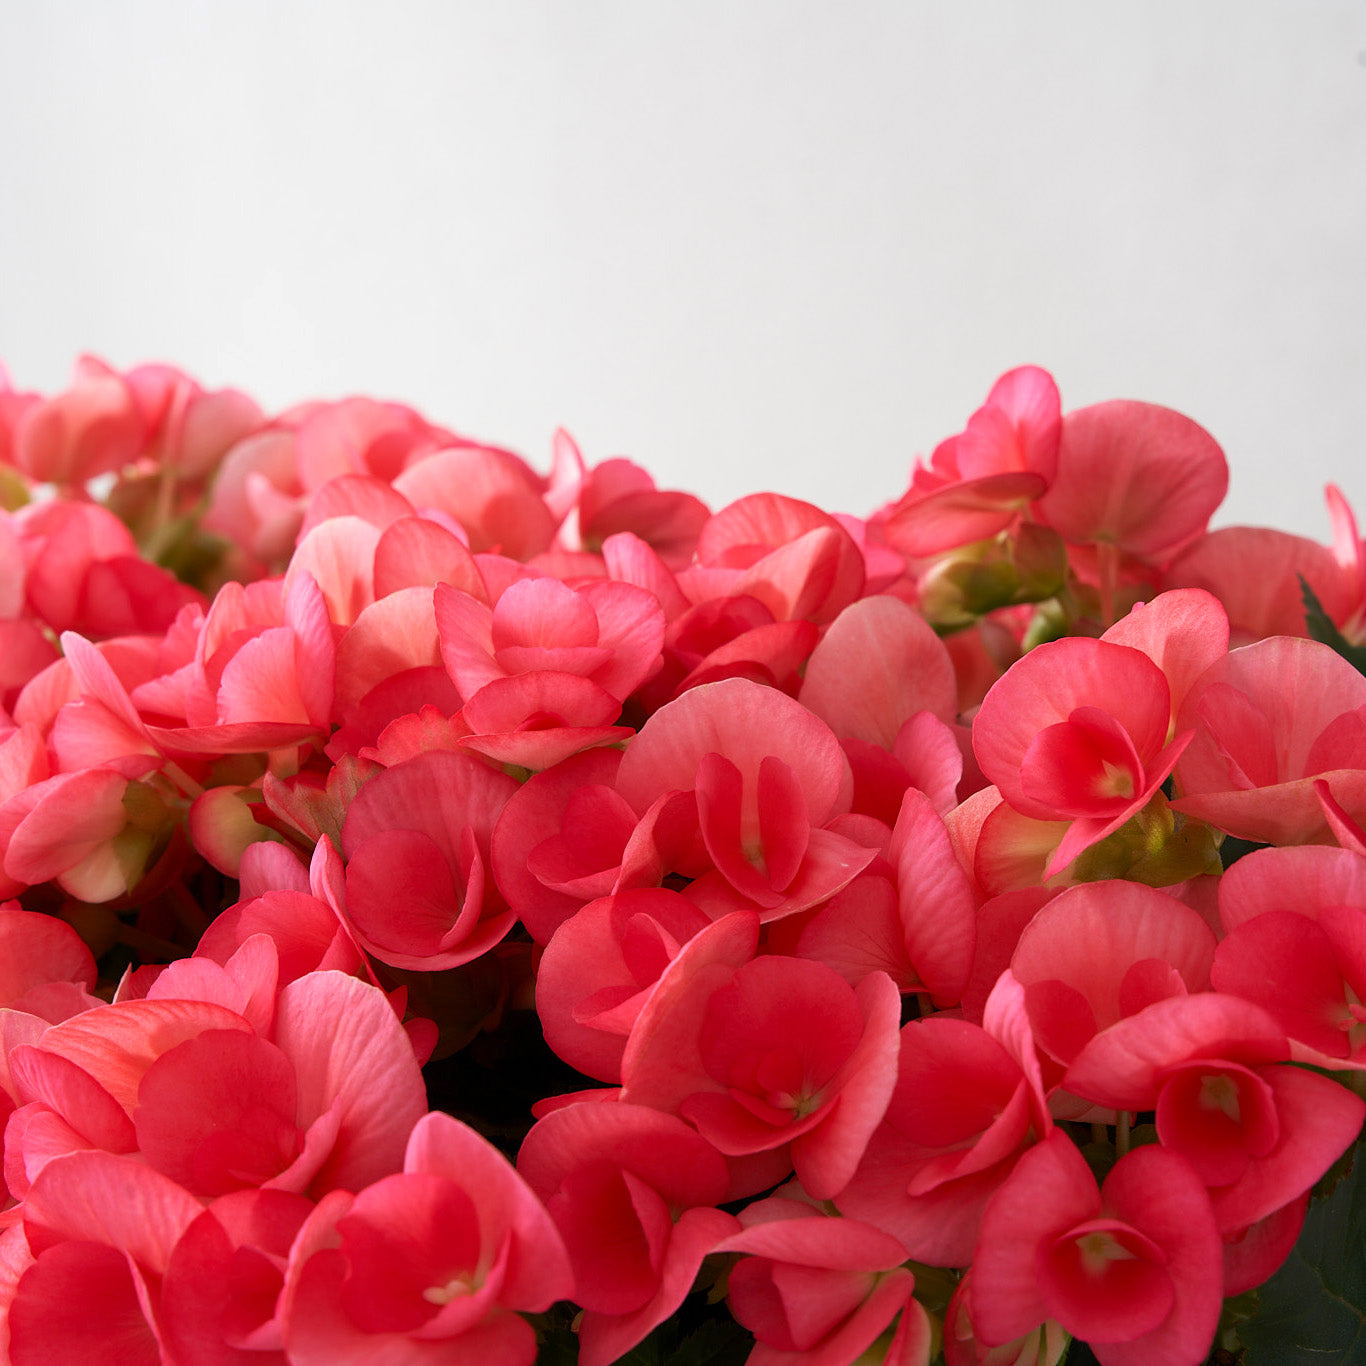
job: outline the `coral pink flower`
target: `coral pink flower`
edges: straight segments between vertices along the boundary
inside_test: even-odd
[[[719,1245],[717,1252],[744,1254],[727,1276],[727,1301],[735,1318],[755,1336],[758,1344],[747,1360],[757,1366],[840,1366],[866,1351],[900,1313],[903,1319],[885,1360],[901,1366],[929,1366],[932,1327],[924,1310],[913,1297],[914,1274],[903,1265],[908,1254],[895,1238],[871,1225],[818,1213],[811,1205],[779,1195],[748,1207],[740,1217],[745,1228]]]
[[[218,1198],[184,1231],[172,1250],[161,1287],[159,1327],[170,1359],[188,1366],[286,1366],[280,1301],[291,1244],[315,1206],[304,1197],[277,1190],[242,1190]]]
[[[535,941],[548,944],[555,930],[584,904],[616,891],[626,847],[637,825],[638,815],[613,787],[622,756],[621,751],[590,749],[572,756],[530,778],[511,796],[494,830],[491,848],[493,870],[499,888]]]
[[[1366,858],[1346,849],[1305,846],[1257,850],[1235,863],[1219,881],[1220,914],[1228,933],[1216,952],[1212,977],[1215,988],[1250,1000],[1266,1009],[1289,1034],[1293,1059],[1327,1068],[1366,1067],[1366,923]]]
[[[623,1099],[682,1115],[721,1151],[735,1157],[788,1151],[801,1183],[816,1199],[832,1198],[848,1183],[888,1103],[896,1077],[900,993],[884,972],[870,973],[855,989],[822,963],[773,955],[734,964],[712,951],[713,939],[729,921],[721,921],[689,942],[667,970],[634,1025],[622,1063]]]
[[[582,1366],[610,1366],[673,1312],[689,1292],[704,1257],[741,1226],[733,1216],[714,1207],[727,1197],[729,1177],[726,1161],[703,1137],[674,1116],[641,1106],[614,1101],[572,1104],[543,1116],[526,1136],[518,1156],[518,1172],[542,1200],[563,1237],[577,1284],[573,1295],[584,1311],[579,1330]]]
[[[17,533],[25,564],[24,589],[30,613],[53,631],[77,630],[98,638],[128,633],[165,631],[183,606],[204,601],[200,594],[157,566],[143,559],[128,528],[106,509],[97,504],[59,500],[31,504],[14,515],[9,525]]]
[[[1046,868],[1048,877],[1064,868],[1083,851],[1115,831],[1146,805],[1171,771],[1191,737],[1185,731],[1168,744],[1172,694],[1166,675],[1146,653],[1128,646],[1084,638],[1065,638],[1034,648],[991,688],[973,723],[973,745],[983,772],[1015,811],[1043,822],[1071,819],[1071,825]]]
[[[13,1048],[9,1061],[24,1122],[6,1137],[6,1178],[12,1190],[22,1191],[62,1152],[98,1147],[114,1153],[140,1152],[149,1165],[203,1197],[261,1185],[317,1195],[338,1187],[357,1188],[398,1168],[408,1131],[425,1107],[425,1092],[411,1045],[381,991],[339,973],[323,971],[299,979],[280,990],[269,1038],[237,1011],[206,999],[134,999],[92,1010],[49,1028],[37,1042]],[[212,978],[210,992],[237,989],[209,963],[178,982]]]
[[[297,463],[296,430],[279,420],[237,442],[224,457],[213,486],[210,503],[202,521],[204,530],[221,536],[237,548],[244,576],[254,577],[284,568],[302,521],[305,498]]]
[[[747,595],[759,599],[779,621],[804,619],[824,625],[858,597],[864,589],[863,556],[857,545],[837,520],[810,504],[769,492],[745,497],[714,514],[702,528],[697,549],[699,567],[684,572],[685,589],[695,600],[718,595]],[[702,586],[709,582],[715,586],[709,591]]]
[[[769,919],[804,909],[833,895],[871,862],[876,852],[826,827],[848,802],[849,767],[831,730],[806,709],[780,692],[742,679],[731,679],[691,689],[653,715],[633,740],[618,771],[617,790],[639,815],[670,792],[696,793],[699,830],[716,872],[707,875],[711,893],[723,904],[759,906]]]
[[[1040,909],[1024,929],[1010,961],[1013,974],[1023,984],[1031,1028],[1040,1047],[1059,1064],[1068,1065],[1095,1034],[1159,999],[1207,990],[1215,951],[1215,935],[1197,912],[1162,891],[1117,879],[1069,887]]]
[[[443,584],[436,588],[435,607],[443,661],[466,702],[464,717],[471,733],[465,743],[499,761],[543,769],[581,749],[629,738],[629,729],[614,725],[622,702],[657,667],[664,630],[663,612],[655,598],[643,589],[609,580],[593,580],[574,589],[549,576],[516,581],[499,596],[492,609],[474,597]]]
[[[829,627],[809,660],[798,700],[826,722],[840,739],[853,738],[891,750],[905,723],[924,711],[944,722],[953,722],[957,712],[957,695],[953,664],[943,643],[922,616],[896,598],[881,596],[862,599],[845,609]]]
[[[515,917],[502,901],[488,873],[490,834],[504,806],[517,787],[514,779],[463,753],[436,750],[419,754],[382,772],[367,782],[349,806],[343,827],[341,850],[346,859],[346,915],[366,950],[393,966],[433,971],[466,963],[489,949],[511,930]]]
[[[885,525],[890,544],[913,558],[930,556],[994,535],[1009,525],[1023,508],[1046,493],[1057,469],[1061,411],[1058,389],[1050,374],[1036,366],[1023,366],[1004,374],[993,386],[984,405],[973,414],[963,432],[939,444],[928,466],[920,463],[913,474],[910,489],[891,510]]]
[[[1066,1090],[1116,1110],[1155,1110],[1158,1135],[1164,1147],[1182,1154],[1208,1188],[1220,1231],[1231,1235],[1277,1211],[1313,1184],[1356,1137],[1366,1114],[1366,1103],[1329,1078],[1287,1064],[1290,1046],[1276,1021],[1258,1006],[1233,996],[1209,992],[1163,998],[1098,1034],[1082,1049],[1063,1079]]]
[[[1195,728],[1195,737],[1175,768],[1179,798],[1173,809],[1203,820],[1239,838],[1284,845],[1322,841],[1329,827],[1314,787],[1315,778],[1325,779],[1336,802],[1355,820],[1366,816],[1366,678],[1327,646],[1311,640],[1276,637],[1235,650],[1210,666],[1195,682],[1181,710],[1180,726]]]
[[[173,1181],[138,1162],[104,1152],[75,1152],[47,1164],[28,1192],[21,1217],[29,1256],[15,1258],[6,1271],[17,1279],[5,1319],[9,1337],[8,1359],[16,1366],[72,1366],[96,1358],[109,1358],[134,1366],[155,1366],[167,1358],[160,1322],[161,1284],[177,1242],[202,1211],[202,1205]]]
[[[895,888],[887,879],[869,874],[855,880],[814,915],[800,935],[798,953],[827,963],[854,985],[871,970],[886,971],[903,992],[922,992],[940,1007],[958,1004],[972,965],[975,930],[975,901],[970,881],[957,859],[942,821],[921,792],[906,791],[889,845],[888,859],[896,873]]]
[[[589,902],[559,927],[543,954],[537,974],[536,1005],[547,1044],[559,1056],[585,1075],[617,1085],[621,1080],[621,1062],[630,1030],[659,978],[683,944],[711,923],[705,914],[679,894],[662,888],[627,891]]]
[[[521,1313],[542,1311],[574,1293],[574,1276],[556,1227],[523,1178],[484,1138],[445,1114],[429,1112],[412,1128],[401,1171],[351,1193],[339,1190],[323,1200],[305,1224],[291,1250],[283,1304],[284,1340],[289,1359],[301,1366],[329,1366],[336,1361],[385,1360],[433,1364],[458,1360],[486,1362],[493,1366],[530,1366],[536,1355],[535,1335]]]
[[[1156,563],[1166,561],[1202,532],[1227,491],[1228,471],[1223,452],[1207,431],[1180,413],[1148,403],[1118,399],[1076,410],[1064,416],[1055,479],[1037,509],[1039,518],[1072,543],[1104,543],[1140,560]]]
[[[940,1015],[914,1021],[902,1028],[896,1085],[885,1115],[848,1186],[836,1198],[841,1211],[894,1233],[913,1258],[936,1265],[960,1266],[971,1260],[986,1202],[1012,1171],[1020,1154],[1051,1130],[1039,1066],[1024,1009],[1024,990],[1006,972],[988,1000],[982,1026]]]
[[[596,550],[611,536],[630,532],[652,547],[668,567],[679,570],[690,561],[701,529],[710,514],[705,504],[688,493],[659,490],[649,473],[629,460],[618,458],[605,460],[588,470],[575,442],[564,430],[555,432],[552,483],[546,499],[554,506],[568,508],[556,538],[565,548]]]
[[[71,387],[60,394],[27,406],[20,414],[13,433],[13,463],[35,481],[73,486],[132,462],[143,449],[147,431],[133,390],[124,378],[93,356],[82,356],[76,363]]]
[[[1305,538],[1265,527],[1229,527],[1206,533],[1181,553],[1168,569],[1164,580],[1170,587],[1193,586],[1213,592],[1228,612],[1234,645],[1241,646],[1274,635],[1305,637],[1307,632],[1300,576],[1305,578],[1333,622],[1345,622],[1355,601],[1353,586],[1330,549]]]
[[[147,437],[142,459],[152,464],[170,466],[179,478],[196,481],[210,476],[227,450],[261,426],[265,418],[258,404],[246,394],[233,389],[206,391],[192,378],[173,366],[152,364],[137,367],[123,375],[143,416]]]
[[[1203,1185],[1183,1158],[1151,1145],[1122,1156],[1099,1191],[1084,1158],[1062,1132],[1057,1130],[1020,1159],[1013,1173],[987,1206],[972,1270],[971,1320],[979,1343],[1005,1344],[1052,1320],[1091,1345],[1103,1366],[1146,1366],[1159,1361],[1175,1366],[1195,1366],[1205,1360],[1217,1326],[1222,1298],[1222,1261],[1219,1235]]]
[[[554,520],[542,497],[543,482],[521,459],[507,451],[470,444],[441,449],[414,461],[393,479],[393,486],[420,512],[434,511],[450,517],[464,529],[471,551],[495,551],[518,560],[526,560],[548,548],[554,535]]]

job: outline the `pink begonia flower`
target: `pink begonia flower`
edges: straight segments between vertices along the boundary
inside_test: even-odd
[[[280,1302],[291,1245],[315,1206],[304,1197],[277,1190],[242,1190],[218,1198],[190,1224],[173,1247],[161,1286],[159,1328],[170,1359],[185,1366],[286,1366]]]
[[[395,675],[411,669],[433,669],[441,667],[440,646],[430,586],[401,588],[365,607],[339,641],[337,655],[336,710],[344,723],[369,694]]]
[[[55,632],[75,629],[99,638],[120,634],[165,631],[183,605],[203,603],[202,595],[163,569],[143,559],[128,528],[101,505],[57,499],[28,505],[12,516],[11,525],[18,536],[26,567],[25,594],[31,614]]]
[[[989,998],[982,1027],[942,1015],[911,1022],[901,1029],[897,1080],[889,1105],[849,1185],[835,1199],[841,1211],[891,1232],[905,1245],[909,1256],[934,1265],[960,1266],[972,1259],[984,1206],[1013,1169],[1020,1155],[1053,1128],[1045,1103],[1043,1083],[1024,1008],[1024,992],[1007,971]]]
[[[374,601],[373,562],[381,531],[358,516],[329,517],[304,534],[296,546],[285,576],[286,590],[299,575],[306,575],[318,586],[331,622],[348,628],[364,609]]]
[[[947,724],[957,715],[957,692],[952,662],[942,641],[919,613],[895,598],[882,596],[862,599],[846,608],[829,626],[810,658],[798,700],[824,721],[840,739],[853,738],[891,750],[907,721],[926,711]]]
[[[1014,811],[1038,821],[1072,821],[1046,868],[1046,877],[1058,873],[1086,849],[1113,833],[1147,805],[1171,772],[1191,736],[1184,730],[1169,743],[1171,692],[1166,675],[1143,650],[1103,641],[1071,636],[1036,647],[991,688],[972,725],[974,749],[983,772]]]
[[[1025,1154],[986,1208],[971,1274],[970,1317],[978,1342],[1000,1346],[1052,1320],[1090,1345],[1103,1366],[1196,1366],[1205,1360],[1217,1327],[1222,1300],[1221,1242],[1205,1189],[1186,1160],[1158,1146],[1143,1146],[1120,1158],[1099,1191],[1084,1158],[1062,1131],[1058,1130]]]
[[[1114,879],[1070,887],[1043,906],[1024,928],[1009,963],[1014,976],[1023,985],[1030,1024],[1036,1043],[1056,1066],[1049,1078],[1053,1083],[1094,1035],[1155,1001],[1208,989],[1216,936],[1198,913],[1164,892],[1134,883]]]
[[[1366,815],[1366,679],[1333,650],[1317,641],[1276,637],[1232,651],[1209,667],[1194,684],[1182,708],[1179,725],[1195,728],[1194,738],[1176,766],[1177,811],[1203,820],[1241,839],[1278,844],[1321,842],[1327,833],[1327,821],[1314,788],[1314,779],[1324,778],[1338,804],[1357,821]]]
[[[1241,646],[1272,636],[1304,637],[1308,634],[1300,575],[1307,581],[1332,621],[1345,622],[1356,602],[1354,587],[1329,548],[1299,536],[1268,528],[1239,526],[1205,533],[1177,557],[1163,577],[1168,587],[1197,587],[1215,594],[1228,613],[1233,646]]]
[[[282,888],[243,898],[218,915],[204,931],[194,955],[225,965],[246,940],[258,934],[268,934],[277,949],[279,980],[283,984],[312,972],[332,970],[362,977],[364,955],[333,909],[324,900],[297,889]]]
[[[349,805],[342,830],[341,851],[346,860],[345,913],[365,949],[392,966],[433,971],[465,963],[487,951],[511,930],[516,913],[507,908],[489,874],[489,842],[494,825],[518,784],[510,777],[463,753],[433,750],[388,768],[368,781]]]
[[[662,666],[637,692],[638,701],[649,714],[694,686],[731,677],[743,677],[795,695],[801,684],[800,671],[819,639],[819,629],[807,620],[776,621],[772,610],[756,597],[742,594],[707,598],[689,607],[685,601],[669,619],[665,634]],[[666,606],[669,595],[659,584],[650,588]],[[618,542],[615,538],[608,548],[609,555]],[[669,585],[677,593],[676,583],[671,577]]]
[[[1047,1320],[1007,1343],[989,1346],[975,1338],[971,1316],[972,1272],[970,1267],[957,1285],[944,1317],[942,1345],[946,1366],[1058,1366],[1071,1342],[1070,1336],[1055,1320]]]
[[[1288,1064],[1290,1049],[1283,1030],[1265,1010],[1236,996],[1207,992],[1162,999],[1097,1034],[1081,1051],[1064,1075],[1064,1088],[1100,1105],[1119,1110],[1155,1110],[1158,1135],[1163,1147],[1182,1154],[1208,1188],[1220,1232],[1233,1234],[1273,1213],[1308,1189],[1359,1134],[1366,1103],[1331,1079]]]
[[[491,608],[476,598],[444,584],[436,587],[435,605],[444,662],[463,695],[470,699],[490,683],[540,671],[573,674],[591,681],[619,702],[629,696],[657,663],[664,627],[659,603],[643,589],[609,580],[589,581],[575,588],[548,577],[521,580],[505,588]]]
[[[101,1003],[90,994],[97,983],[97,967],[89,949],[71,926],[53,916],[23,910],[17,901],[0,902],[0,1008],[22,1011],[55,1021],[77,1011],[68,1007],[89,1008]]]
[[[160,1312],[162,1282],[177,1242],[203,1211],[202,1204],[171,1179],[133,1159],[99,1151],[73,1152],[47,1163],[32,1185],[22,1209],[23,1247],[0,1270],[11,1300],[5,1320],[9,1338],[8,1360],[18,1366],[75,1366],[93,1359],[112,1359],[133,1366],[155,1366],[166,1359]]]
[[[1045,370],[1025,365],[1001,375],[962,433],[939,444],[927,465],[919,461],[906,494],[888,510],[884,531],[891,546],[914,558],[930,556],[997,534],[1018,517],[1022,509],[1045,494],[1057,471],[1061,407],[1057,385]]]
[[[389,482],[415,460],[451,442],[452,434],[430,424],[417,412],[401,404],[362,397],[355,397],[320,405],[298,425],[297,462],[304,488],[316,490],[335,478],[353,473]]]
[[[518,560],[526,560],[549,547],[556,525],[543,497],[544,481],[520,458],[504,450],[469,444],[442,449],[414,461],[392,480],[394,487],[421,513],[429,510],[448,515],[465,530],[471,551],[494,551]]]
[[[729,1176],[726,1161],[704,1138],[673,1115],[616,1100],[599,1103],[575,1103],[546,1114],[531,1128],[518,1154],[518,1172],[542,1200],[563,1237],[575,1278],[574,1298],[584,1309],[578,1328],[582,1366],[610,1366],[676,1310],[691,1289],[704,1257],[741,1226],[734,1216],[715,1208],[728,1194]]]
[[[895,885],[882,877],[862,876],[834,897],[808,922],[799,939],[798,953],[827,963],[855,986],[869,971],[884,970],[903,992],[923,992],[940,1008],[957,1004],[969,977],[975,938],[975,900],[969,878],[955,856],[946,829],[923,794],[909,789],[904,796],[887,854],[895,873]]]
[[[854,989],[824,964],[774,954],[742,961],[743,941],[725,942],[731,928],[752,924],[751,913],[737,912],[693,937],[667,968],[633,1026],[622,1062],[623,1100],[682,1115],[722,1152],[737,1158],[771,1153],[774,1168],[787,1152],[805,1189],[818,1199],[833,1198],[849,1182],[887,1106],[896,1078],[900,994],[885,973],[872,972]]]
[[[756,1336],[756,1346],[746,1361],[758,1366],[842,1366],[870,1348],[900,1313],[901,1321],[883,1360],[893,1366],[929,1366],[932,1332],[929,1318],[914,1297],[914,1275],[904,1264],[908,1255],[897,1239],[869,1224],[824,1214],[800,1200],[785,1198],[781,1191],[774,1197],[747,1207],[740,1216],[743,1229],[718,1245],[716,1252],[744,1254],[727,1276],[727,1302],[736,1320]]]
[[[305,498],[297,460],[297,433],[293,426],[277,418],[269,426],[238,441],[224,456],[213,485],[209,506],[201,522],[203,529],[228,541],[247,562],[239,567],[251,577],[280,570],[287,562],[302,520]]]
[[[1202,532],[1227,491],[1228,471],[1223,452],[1210,434],[1192,420],[1172,410],[1142,401],[1116,400],[1078,409],[1063,416],[1055,478],[1035,509],[1039,518],[1072,543],[1101,543],[1143,561],[1162,564]]]
[[[557,929],[541,958],[536,979],[536,1007],[546,1041],[555,1054],[586,1075],[613,1084],[621,1083],[621,1062],[630,1030],[662,973],[688,940],[712,923],[705,914],[677,892],[658,888],[627,891],[588,902]]]
[[[708,892],[722,906],[758,906],[767,920],[803,910],[835,894],[869,864],[877,853],[828,828],[830,819],[848,807],[849,768],[835,737],[821,721],[786,695],[740,678],[695,687],[654,714],[631,742],[617,775],[617,790],[641,817],[670,792],[696,794],[698,827],[714,869],[692,893]]]
[[[561,428],[554,435],[552,477],[545,499],[562,517],[556,541],[567,549],[599,549],[610,536],[629,532],[650,545],[671,568],[680,569],[690,562],[701,528],[711,514],[705,504],[689,493],[659,490],[648,472],[623,457],[606,460],[588,469],[573,438]]]
[[[636,812],[614,788],[622,751],[589,749],[531,776],[510,798],[492,834],[492,865],[496,882],[528,932],[540,945],[548,944],[556,929],[585,904],[622,889],[623,859],[639,822]]]
[[[761,601],[779,621],[804,619],[822,626],[862,594],[864,587],[863,553],[835,518],[808,503],[772,493],[758,493],[740,499],[712,515],[699,534],[696,565],[682,572],[679,583],[694,602],[717,596],[749,595]]]
[[[1366,858],[1352,851],[1319,846],[1260,849],[1237,861],[1219,881],[1219,906],[1227,934],[1215,954],[1212,979],[1215,989],[1248,999],[1266,1009],[1289,1035],[1293,1059],[1329,1069],[1366,1067],[1366,927]]]
[[[279,990],[270,1038],[258,1032],[247,1017],[210,999],[136,999],[92,1010],[49,1028],[36,1042],[12,1048],[8,1059],[20,1105],[6,1138],[5,1169],[10,1190],[20,1193],[61,1153],[87,1148],[142,1155],[149,1165],[198,1194],[208,1197],[256,1185],[318,1195],[339,1187],[355,1189],[398,1168],[408,1131],[425,1109],[425,1091],[412,1046],[381,991],[338,972],[321,972],[302,977]],[[251,988],[221,972],[211,981],[202,962],[177,980],[181,991],[201,980],[212,994]]]
[[[1188,692],[1204,671],[1227,654],[1231,629],[1224,606],[1217,598],[1201,589],[1180,589],[1164,592],[1149,602],[1141,603],[1103,633],[1101,640],[1142,651],[1162,670],[1170,691],[1169,739],[1177,731],[1176,722]]]
[[[650,593],[628,584],[598,579],[574,588],[548,576],[512,583],[491,607],[443,583],[436,588],[435,605],[442,659],[465,700],[464,719],[471,733],[463,743],[501,762],[543,769],[581,749],[628,739],[631,730],[615,725],[622,701],[657,667],[664,631],[663,611]]]
[[[211,475],[228,449],[263,425],[265,418],[258,404],[249,395],[234,389],[206,391],[194,379],[171,365],[149,364],[136,367],[123,376],[142,415],[147,434],[141,459],[154,465],[171,467],[179,478],[198,481]]]
[[[104,902],[125,894],[140,882],[166,841],[171,814],[158,796],[143,784],[134,783],[114,768],[96,768],[50,777],[20,792],[0,806],[0,835],[4,846],[3,871],[9,885],[37,885],[51,880],[72,896],[86,902]]]
[[[25,407],[14,426],[12,458],[15,464],[33,480],[67,486],[80,485],[98,475],[112,472],[133,461],[142,452],[147,434],[134,391],[125,379],[97,358],[86,355],[76,361],[70,389]]]
[[[536,1355],[535,1332],[520,1314],[542,1312],[575,1292],[574,1273],[554,1223],[522,1176],[482,1136],[448,1115],[429,1112],[413,1126],[401,1171],[351,1193],[340,1190],[323,1199],[304,1225],[291,1249],[282,1310],[285,1349],[296,1366],[329,1366],[337,1361],[486,1362],[493,1366],[530,1366]]]

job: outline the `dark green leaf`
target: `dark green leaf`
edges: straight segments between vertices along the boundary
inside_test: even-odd
[[[1339,1181],[1329,1197],[1311,1205],[1300,1237],[1285,1264],[1258,1292],[1259,1308],[1254,1317],[1237,1328],[1246,1349],[1245,1366],[1351,1366],[1366,1361],[1366,1179],[1362,1179],[1366,1165],[1359,1142],[1351,1173]]]
[[[1300,574],[1299,580],[1306,611],[1306,627],[1311,638],[1327,645],[1349,662],[1361,673],[1366,674],[1366,647],[1352,645],[1345,639],[1324,610],[1317,597],[1304,577]]]

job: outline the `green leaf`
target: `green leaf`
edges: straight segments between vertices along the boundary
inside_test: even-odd
[[[1324,610],[1317,597],[1303,575],[1298,575],[1306,611],[1306,627],[1311,638],[1327,645],[1349,662],[1361,673],[1366,674],[1366,647],[1352,645],[1343,636]]]
[[[1258,1292],[1259,1307],[1254,1317],[1238,1326],[1238,1336],[1246,1347],[1245,1366],[1352,1366],[1366,1360],[1366,1181],[1360,1140],[1351,1172],[1337,1183],[1329,1197],[1311,1205],[1300,1237],[1285,1264]]]

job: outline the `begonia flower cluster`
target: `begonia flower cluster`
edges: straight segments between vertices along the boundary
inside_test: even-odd
[[[686,1323],[726,1323],[754,1366],[1054,1364],[1077,1337],[1107,1366],[1199,1363],[1230,1337],[1223,1304],[1267,1281],[1294,1247],[1316,1187],[1359,1139],[1366,1110],[1366,681],[1349,656],[1366,638],[1366,552],[1345,496],[1330,488],[1331,547],[1258,527],[1207,530],[1229,482],[1221,447],[1191,418],[1149,403],[1116,400],[1064,413],[1055,381],[1033,365],[1010,371],[888,504],[863,518],[763,491],[715,511],[621,457],[590,463],[564,431],[553,438],[548,471],[397,404],[356,397],[276,413],[161,364],[122,371],[85,357],[62,393],[26,393],[0,378],[0,1352],[18,1366],[112,1357],[128,1363],[532,1362],[548,1343],[602,1366]]]

